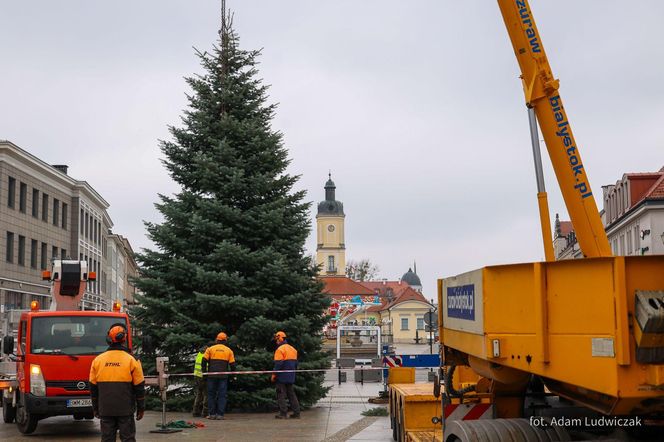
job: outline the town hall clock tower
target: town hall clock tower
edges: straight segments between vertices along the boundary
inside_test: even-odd
[[[317,223],[317,240],[316,259],[317,263],[320,267],[320,274],[327,276],[341,276],[345,275],[345,256],[344,221],[345,215],[343,209],[343,204],[335,199],[335,184],[331,179],[331,173],[328,180],[325,185],[325,200],[319,203],[316,217]]]

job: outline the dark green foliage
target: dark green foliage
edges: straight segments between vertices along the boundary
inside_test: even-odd
[[[170,127],[173,140],[160,143],[171,177],[182,187],[173,197],[162,195],[156,206],[164,218],[163,223],[146,223],[149,236],[156,245],[156,250],[144,250],[138,257],[142,265],[142,276],[135,284],[141,292],[140,305],[133,312],[141,333],[152,336],[158,354],[170,357],[170,372],[192,372],[196,349],[212,340],[221,330],[229,334],[229,346],[235,351],[239,370],[263,370],[273,368],[271,338],[277,330],[285,330],[293,346],[300,352],[300,368],[328,368],[330,359],[321,349],[321,329],[325,322],[324,311],[329,301],[321,292],[314,265],[304,254],[304,243],[310,230],[309,203],[303,202],[304,193],[292,190],[299,177],[287,174],[288,156],[280,133],[270,129],[275,107],[266,103],[266,88],[257,77],[256,59],[260,52],[240,50],[236,35],[230,29],[211,53],[198,53],[204,73],[185,79],[192,90],[180,127]],[[242,375],[229,386],[229,408],[255,409],[271,407],[274,403],[274,388],[268,376]],[[311,405],[325,394],[321,374],[298,374],[296,387],[302,403]]]
[[[375,407],[370,409],[362,411],[360,415],[367,416],[386,416],[390,415],[386,407]]]

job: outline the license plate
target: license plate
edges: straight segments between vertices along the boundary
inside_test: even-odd
[[[66,405],[68,408],[77,407],[90,407],[92,406],[91,399],[72,399],[66,401]]]

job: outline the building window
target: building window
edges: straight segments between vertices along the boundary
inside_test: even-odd
[[[424,318],[417,318],[417,330],[423,330],[425,329]]]
[[[58,247],[56,246],[52,246],[52,250],[51,257],[53,259],[57,259],[58,257]]]
[[[67,229],[68,217],[68,204],[64,203],[62,205],[62,218],[61,227],[66,230]]]
[[[335,272],[336,270],[335,265],[335,261],[334,256],[328,256],[328,272]]]
[[[637,224],[634,230],[635,246],[635,252],[638,254],[640,251],[641,244],[640,239],[640,230],[639,232],[640,226],[638,225]]]
[[[47,270],[48,261],[47,250],[47,244],[43,242],[41,244],[41,269],[43,270]]]
[[[97,282],[95,280],[93,283],[93,288],[95,293],[97,294],[99,293],[98,286]],[[97,272],[97,261],[95,260],[93,260],[92,271],[94,271],[96,274]]]
[[[26,350],[27,336],[27,320],[23,320],[22,322],[21,320],[20,331],[20,341],[21,353],[25,354]],[[16,304],[16,308],[20,308],[22,307],[20,301]]]
[[[54,226],[58,226],[59,221],[60,217],[60,201],[54,197],[53,201],[53,205],[52,222]]]
[[[39,197],[39,190],[35,189],[33,189],[32,194],[32,216],[36,218],[38,218],[39,214],[38,215]]]
[[[620,247],[619,252],[620,250],[620,255],[623,256],[625,255],[625,237],[624,235],[620,235],[620,240],[619,245]]]
[[[628,255],[632,255],[633,251],[632,240],[632,230],[630,227],[627,232],[627,253]]]
[[[408,330],[408,325],[409,319],[407,318],[401,318],[401,330]]]
[[[67,250],[65,249],[61,249],[61,253],[60,255],[63,260],[67,259]]]
[[[21,181],[20,185],[19,194],[19,211],[22,213],[26,213],[27,199],[27,185]]]
[[[85,216],[85,228],[84,237],[87,239],[89,239],[89,216],[86,211]]]
[[[83,209],[80,209],[80,221],[79,236],[81,236],[83,234],[84,230],[84,213]]]
[[[17,261],[18,265],[23,266],[25,265],[25,237],[19,234],[18,239],[18,259]]]
[[[45,192],[42,196],[42,220],[47,222],[48,220],[48,201],[49,197]]]
[[[38,241],[32,238],[31,243],[31,251],[30,264],[31,268],[36,269],[37,267],[38,245]]]
[[[8,177],[8,207],[10,208],[14,208],[15,206],[15,202],[16,182],[15,178],[11,177]]]
[[[6,261],[10,263],[13,263],[14,255],[14,233],[7,231],[6,236]]]

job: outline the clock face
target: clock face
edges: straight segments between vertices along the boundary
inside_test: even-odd
[[[327,229],[328,229],[329,232],[334,232],[335,228],[334,225],[328,225]]]

